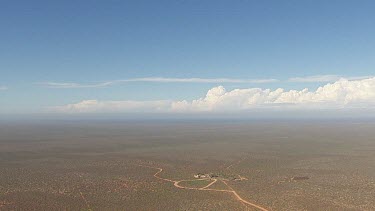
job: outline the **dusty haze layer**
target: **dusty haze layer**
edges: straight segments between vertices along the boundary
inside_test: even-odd
[[[375,132],[375,123],[371,121],[350,120],[342,121],[229,121],[159,121],[105,121],[87,122],[71,121],[28,123],[0,123],[0,210],[23,210],[27,209],[46,210],[191,210],[368,210],[375,209]],[[193,177],[199,174],[210,176],[199,180]]]

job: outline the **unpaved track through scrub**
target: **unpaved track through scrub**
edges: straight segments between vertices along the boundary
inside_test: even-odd
[[[139,166],[158,170],[153,176],[158,179],[173,183],[175,187],[182,189],[194,190],[209,191],[225,192],[232,193],[235,197],[236,199],[242,203],[247,207],[248,205],[257,209],[264,211],[269,211],[259,205],[258,205],[245,200],[246,199],[241,198],[239,194],[229,185],[224,180],[220,180],[231,190],[217,189],[212,189],[208,188],[216,182],[217,182],[217,179],[214,179],[214,181],[204,187],[200,188],[187,187],[179,185],[180,182],[187,181],[207,180],[211,180],[210,179],[206,179],[186,180],[173,180],[161,177],[159,175],[163,170],[162,168],[144,165],[137,165]]]

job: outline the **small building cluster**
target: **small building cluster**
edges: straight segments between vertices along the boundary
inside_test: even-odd
[[[220,177],[216,174],[211,173],[207,174],[199,173],[197,174],[196,175],[195,173],[194,178],[199,179],[208,178],[212,179],[210,178],[216,178]]]
[[[194,177],[194,178],[199,179],[206,178],[210,178],[210,176],[211,175],[207,174],[197,173],[199,174],[195,174]]]
[[[248,180],[248,179],[239,175],[223,175],[219,173],[209,173],[205,174],[201,173],[198,173],[194,175],[194,178],[199,179],[217,179],[227,181],[237,181]]]

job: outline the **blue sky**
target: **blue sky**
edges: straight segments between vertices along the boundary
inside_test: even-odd
[[[109,1],[92,0],[88,1],[28,1],[6,0],[0,2],[0,113],[5,114],[43,112],[46,108],[80,102],[85,100],[116,101],[191,100],[206,96],[207,91],[221,84],[229,91],[237,88],[241,89],[257,87],[274,90],[278,88],[302,90],[304,87],[313,90],[340,77],[353,78],[374,75],[375,55],[374,1],[359,0],[355,1],[228,1],[212,0],[156,1]],[[168,83],[155,81],[139,80],[118,82],[121,80],[130,80],[142,78],[198,79],[240,79],[246,82],[181,82],[177,80]],[[316,76],[330,75],[327,80],[290,80],[290,78]],[[257,79],[276,79],[277,81],[256,84]],[[86,86],[104,82],[114,82],[107,86]],[[73,87],[61,87],[61,83],[75,83]]]

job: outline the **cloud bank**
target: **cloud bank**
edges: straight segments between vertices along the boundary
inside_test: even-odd
[[[279,88],[274,90],[268,89],[253,88],[245,89],[236,89],[228,91],[222,86],[218,86],[210,89],[204,97],[190,101],[185,100],[179,101],[170,101],[166,100],[154,101],[108,101],[86,100],[73,104],[54,107],[53,111],[76,113],[105,112],[178,112],[186,113],[195,112],[220,112],[247,111],[255,109],[276,109],[278,110],[289,109],[353,109],[358,108],[371,109],[375,108],[375,77],[366,79],[356,80],[341,79],[333,83],[329,83],[316,89],[314,92],[307,89],[297,90],[286,90]]]
[[[166,100],[154,101],[105,101],[89,100],[85,100],[78,103],[65,105],[63,106],[59,106],[52,108],[55,111],[73,113],[81,113],[104,112],[122,112],[126,111],[131,112],[148,112],[146,111],[155,112],[162,112],[166,111],[170,108],[171,102]]]

